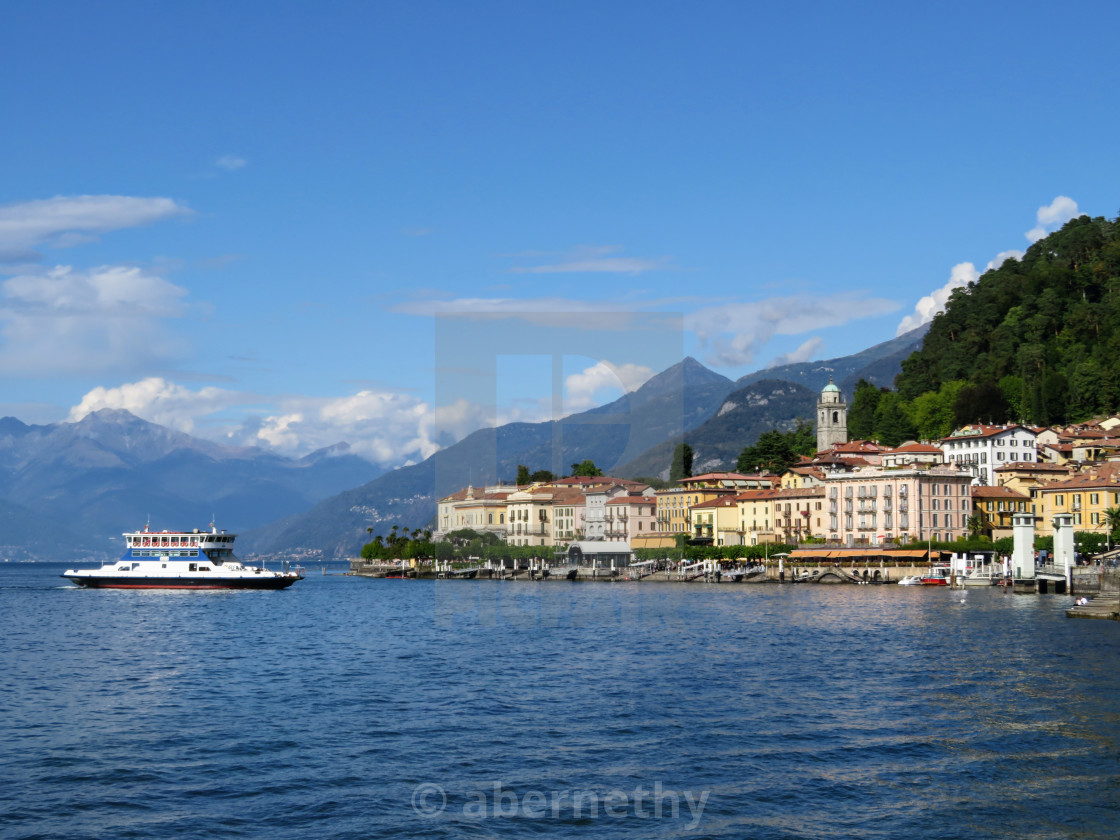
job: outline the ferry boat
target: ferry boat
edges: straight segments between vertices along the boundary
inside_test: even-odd
[[[92,588],[142,589],[283,589],[304,577],[301,570],[270,571],[260,566],[244,566],[233,553],[233,544],[237,535],[218,530],[211,525],[211,531],[150,531],[147,526],[141,531],[124,533],[126,548],[123,557],[93,570],[67,570],[62,576],[81,587]]]

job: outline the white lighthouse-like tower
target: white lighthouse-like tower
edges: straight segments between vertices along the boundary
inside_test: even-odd
[[[817,451],[824,451],[836,444],[842,444],[848,441],[846,418],[847,405],[843,401],[840,389],[835,385],[830,376],[830,381],[823,389],[817,405]]]

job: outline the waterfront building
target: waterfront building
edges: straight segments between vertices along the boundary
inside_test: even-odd
[[[824,515],[825,487],[822,485],[811,487],[782,489],[769,497],[773,526],[770,541],[778,542],[795,543],[812,536],[822,535],[825,525]]]
[[[552,495],[552,523],[551,536],[553,545],[558,545],[580,539],[585,526],[586,512],[586,495],[577,487],[554,488]]]
[[[675,534],[680,533],[689,534],[691,531],[690,508],[699,503],[726,496],[734,496],[737,492],[732,489],[709,487],[688,487],[680,486],[655,491],[656,505],[656,528],[658,532]]]
[[[1037,526],[1037,534],[1044,536],[1053,536],[1053,519],[1055,515],[1066,514],[1071,516],[1074,530],[1105,534],[1109,533],[1106,511],[1113,507],[1120,507],[1120,477],[1114,469],[1103,469],[1114,465],[1109,464],[1099,468],[1094,468],[1066,480],[1040,485],[1030,491]]]
[[[846,420],[847,405],[843,400],[839,387],[835,385],[830,377],[829,383],[823,388],[817,404],[817,451],[823,451],[831,448],[835,445],[846,443],[848,439]]]
[[[973,486],[971,493],[973,508],[973,516],[978,517],[982,524],[982,529],[980,533],[993,539],[998,539],[1013,536],[1013,527],[1012,516],[1031,512],[1032,503],[1029,495],[1012,489],[1006,486]]]
[[[1005,425],[990,425],[974,424],[962,427],[940,441],[946,462],[966,470],[981,484],[990,485],[994,483],[994,469],[1006,463],[1019,461],[1036,462],[1036,443],[1037,433],[1032,429],[1017,424]]]
[[[646,488],[646,491],[629,493],[612,498],[606,502],[606,539],[632,541],[636,538],[648,535],[654,531],[656,520],[656,500],[652,488]]]
[[[578,529],[581,534],[580,539],[593,540],[599,540],[606,539],[607,523],[607,512],[606,507],[609,500],[628,493],[627,488],[618,484],[596,485],[581,491],[584,499],[582,526]]]
[[[499,484],[482,488],[467,487],[439,500],[437,504],[437,528],[433,535],[434,539],[442,539],[448,532],[464,529],[493,533],[503,539],[506,537],[508,497],[517,487]]]
[[[768,542],[796,542],[820,533],[823,527],[824,487],[779,488],[744,492],[731,498],[708,501],[693,507],[694,538],[710,538],[718,545],[755,545]]]
[[[889,469],[866,467],[848,474],[831,474],[826,479],[829,518],[827,533],[829,540],[853,545],[932,540],[952,541],[967,534],[968,519],[972,512],[970,489],[972,476],[951,464],[924,469]]]
[[[536,485],[515,491],[508,496],[508,519],[507,540],[511,545],[528,546],[548,546],[554,544],[553,525],[553,499],[560,489],[547,485]]]
[[[697,541],[707,541],[716,545],[737,545],[744,544],[738,532],[738,495],[730,495],[692,505],[690,511],[692,528],[691,539]]]

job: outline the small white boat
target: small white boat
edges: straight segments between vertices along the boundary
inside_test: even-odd
[[[923,581],[921,577],[922,576],[910,575],[902,578],[898,583],[898,585],[909,586],[918,586],[923,585]]]

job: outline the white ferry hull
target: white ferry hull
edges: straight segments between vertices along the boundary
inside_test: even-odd
[[[247,577],[222,579],[217,577],[199,578],[162,578],[116,577],[69,573],[62,576],[83,588],[141,589],[218,590],[230,589],[275,590],[287,588],[302,577],[293,573],[283,574],[266,573]]]

